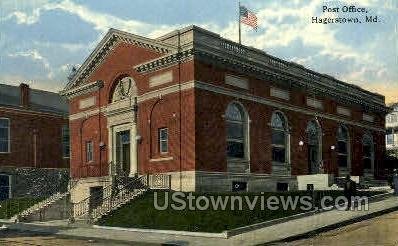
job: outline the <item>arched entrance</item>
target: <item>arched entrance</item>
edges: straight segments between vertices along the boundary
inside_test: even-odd
[[[313,120],[309,122],[308,123],[306,131],[307,133],[308,151],[308,173],[311,174],[316,174],[320,173],[321,164],[322,160],[322,133],[321,128],[318,122],[314,120]]]
[[[113,90],[111,93],[106,111],[108,126],[108,134],[109,150],[108,154],[110,163],[110,174],[120,176],[133,176],[137,174],[137,144],[136,140],[137,132],[137,117],[136,113],[137,95],[137,90],[135,81],[130,77],[125,77],[116,81]]]

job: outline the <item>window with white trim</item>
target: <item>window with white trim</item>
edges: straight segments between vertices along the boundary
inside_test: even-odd
[[[86,162],[90,162],[93,161],[93,142],[91,141],[87,141],[86,144]]]
[[[349,151],[348,153],[349,145],[349,140],[348,131],[346,127],[342,125],[340,125],[337,132],[337,146],[338,166],[341,167],[348,167],[348,159]]]
[[[69,158],[70,156],[70,138],[69,127],[66,125],[62,127],[62,150],[63,158]]]
[[[158,132],[159,136],[159,152],[163,154],[168,152],[168,128],[160,128]]]
[[[227,108],[225,113],[226,129],[226,134],[227,148],[226,150],[228,158],[242,158],[242,159],[246,157],[245,151],[246,147],[246,125],[247,119],[242,107],[236,103],[230,103]]]
[[[0,153],[9,153],[10,151],[10,120],[7,118],[0,118]]]
[[[287,159],[287,141],[288,133],[287,122],[284,115],[280,112],[275,112],[272,114],[271,121],[271,127],[272,155],[272,160],[273,162],[282,163],[286,163]]]

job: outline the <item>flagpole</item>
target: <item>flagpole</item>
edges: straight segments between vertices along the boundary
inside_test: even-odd
[[[238,22],[239,30],[239,44],[241,44],[241,20],[240,5],[240,1],[238,1],[238,14],[239,18],[238,20],[239,24]]]

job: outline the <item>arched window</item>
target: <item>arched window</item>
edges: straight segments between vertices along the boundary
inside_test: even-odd
[[[321,137],[322,135],[320,126],[317,121],[312,120],[308,123],[306,131],[307,132],[308,144],[308,163],[309,173],[310,173],[314,174],[319,173],[322,152],[321,149],[322,138]]]
[[[284,116],[281,112],[274,112],[271,118],[272,137],[272,161],[275,162],[282,163],[286,163],[287,157],[287,138],[288,134],[287,129],[287,124],[286,120]]]
[[[130,77],[125,77],[121,79],[116,83],[112,96],[111,101],[112,102],[114,102],[122,100],[128,98],[132,95],[136,95],[137,91],[135,81]]]
[[[349,153],[349,140],[348,131],[346,127],[342,125],[340,125],[337,132],[337,147],[338,163],[339,167],[347,168],[348,167]]]
[[[246,158],[245,152],[246,146],[246,121],[247,123],[246,115],[241,105],[234,103],[230,103],[227,108],[225,115],[226,124],[227,150],[227,157],[232,158]]]
[[[369,134],[365,134],[363,137],[363,165],[364,169],[372,169],[373,165],[374,147],[373,143],[373,139],[371,135]]]

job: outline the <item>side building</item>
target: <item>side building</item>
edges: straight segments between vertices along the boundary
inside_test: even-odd
[[[31,196],[47,196],[60,189],[66,189],[69,177],[69,159],[70,153],[68,119],[68,104],[56,93],[41,90],[31,89],[26,83],[19,86],[0,84],[0,200],[16,197]]]
[[[312,71],[300,65],[274,57],[260,50],[235,43],[196,26],[190,26],[155,39],[151,39],[113,29],[109,31],[83,64],[61,94],[69,99],[72,152],[71,161],[71,174],[77,185],[72,193],[72,201],[76,202],[90,195],[90,192],[110,185],[113,176],[155,174],[171,176],[171,188],[175,190],[194,191],[229,191],[236,190],[263,191],[297,189],[297,177],[310,174],[326,174],[337,177],[349,174],[364,177],[379,178],[385,152],[385,116],[388,111],[384,96],[367,91],[357,86],[340,81],[330,76]]]
[[[387,115],[386,118],[386,148],[388,157],[391,157],[388,159],[394,160],[398,159],[398,103],[394,103],[390,105],[392,112]],[[398,163],[393,164],[392,162],[390,166],[398,167]]]

